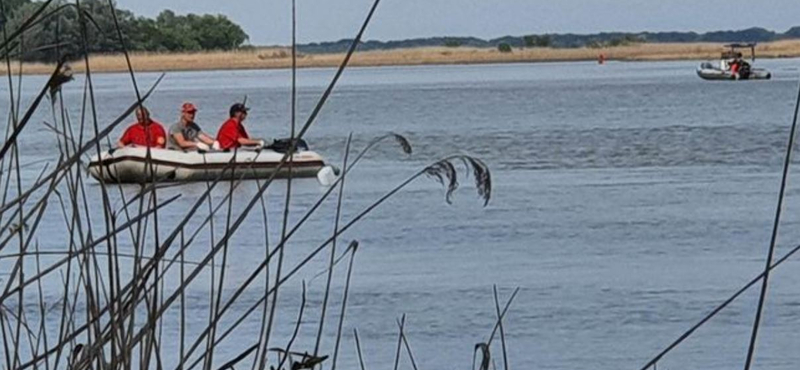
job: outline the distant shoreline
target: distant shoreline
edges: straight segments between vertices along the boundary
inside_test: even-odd
[[[465,47],[432,47],[356,52],[349,65],[364,67],[515,63],[594,61],[602,54],[607,61],[716,60],[723,49],[723,44],[713,43],[640,43],[625,46],[598,48],[515,48],[509,53],[501,53],[497,49]],[[135,72],[205,71],[220,70],[284,69],[291,68],[290,52],[285,48],[263,48],[253,50],[229,52],[178,53],[135,53],[130,56]],[[756,52],[758,58],[785,58],[800,57],[800,40],[785,40],[758,44]],[[114,73],[127,71],[125,60],[121,55],[94,55],[90,58],[92,71],[96,73]],[[297,65],[301,68],[337,67],[341,62],[345,54],[307,54],[299,56]],[[22,65],[22,73],[27,75],[50,74],[55,66],[36,63],[27,63]],[[76,62],[71,65],[74,72],[84,72],[83,62]],[[12,64],[13,74],[19,73],[19,63]],[[0,72],[7,74],[4,63],[0,68]]]

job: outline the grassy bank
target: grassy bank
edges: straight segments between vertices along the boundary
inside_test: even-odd
[[[672,44],[638,44],[607,48],[554,49],[550,48],[515,49],[510,53],[502,53],[494,49],[459,47],[420,48],[362,52],[355,55],[350,64],[354,66],[381,66],[414,65],[505,63],[596,60],[599,54],[604,54],[608,60],[639,61],[717,59],[722,49],[722,44],[706,43],[676,43]],[[138,71],[232,70],[239,69],[269,69],[290,68],[291,60],[289,50],[277,48],[264,48],[248,51],[168,54],[140,53],[131,55],[133,66]],[[757,55],[762,58],[800,57],[800,39],[760,44],[757,48]],[[93,72],[118,72],[127,70],[124,58],[120,55],[95,55],[90,59]],[[298,64],[301,68],[338,66],[344,54],[310,54],[299,56]],[[52,65],[30,63],[22,66],[23,74],[46,74],[52,72]],[[73,70],[83,72],[83,63],[73,63]],[[20,69],[17,63],[12,69],[16,72]],[[0,70],[6,74],[5,63]]]

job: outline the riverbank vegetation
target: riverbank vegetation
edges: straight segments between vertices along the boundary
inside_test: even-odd
[[[355,54],[350,62],[350,66],[392,66],[508,63],[524,63],[566,61],[595,61],[601,53],[607,60],[631,61],[682,60],[713,60],[718,58],[724,45],[715,43],[696,43],[654,44],[639,43],[610,47],[561,49],[557,48],[514,48],[504,53],[495,48],[455,47],[433,47],[362,52]],[[250,50],[186,53],[134,53],[130,56],[135,71],[176,71],[262,69],[282,69],[291,67],[291,54],[288,48],[255,48]],[[800,39],[759,44],[756,51],[759,58],[777,58],[800,57]],[[125,58],[118,54],[101,54],[92,56],[90,63],[94,72],[123,72],[127,70]],[[344,57],[342,53],[330,54],[300,54],[297,63],[300,68],[324,68],[338,66]],[[40,63],[26,63],[21,66],[23,74],[46,74],[52,72],[52,65]],[[75,71],[83,71],[82,63],[76,63],[71,66]],[[14,74],[19,71],[20,66],[16,65],[11,67]],[[0,65],[0,72],[5,73],[5,65]]]
[[[286,47],[257,47],[247,44],[249,37],[240,26],[222,15],[177,14],[166,9],[154,18],[138,16],[130,11],[113,7],[108,0],[82,0],[79,13],[77,4],[63,0],[51,0],[46,10],[20,41],[7,50],[15,61],[12,69],[15,73],[32,74],[49,74],[59,57],[66,56],[67,60],[80,60],[85,52],[91,53],[91,68],[97,72],[122,72],[129,68],[121,54],[122,46],[132,53],[132,67],[138,71],[224,70],[289,68],[291,64],[290,49]],[[595,60],[601,55],[607,60],[693,60],[716,59],[725,42],[761,42],[756,50],[761,58],[800,57],[800,26],[782,33],[761,28],[751,28],[737,31],[693,32],[643,32],[633,33],[607,32],[595,34],[532,34],[521,36],[508,36],[487,40],[474,37],[437,37],[390,41],[360,41],[352,65],[361,66],[504,63]],[[352,39],[298,45],[299,68],[339,66]],[[6,0],[0,10],[7,29],[16,29],[42,7],[43,1],[21,0]],[[79,25],[81,16],[86,20],[86,38],[90,41],[84,50],[81,40],[83,30]],[[74,63],[73,70],[84,71],[82,63]],[[2,64],[0,72],[6,72],[7,66]]]

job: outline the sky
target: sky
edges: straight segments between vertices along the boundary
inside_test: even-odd
[[[435,36],[473,36],[487,39],[501,36],[548,33],[593,33],[607,31],[693,31],[700,32],[761,27],[782,32],[794,26],[800,26],[800,0],[768,0],[755,2],[750,0],[501,0],[382,0],[364,39],[382,41]],[[291,0],[117,0],[118,5],[139,15],[154,17],[162,10],[171,9],[179,14],[192,13],[224,14],[242,26],[254,45],[288,44],[291,39]],[[298,0],[298,39],[301,43],[331,41],[354,37],[374,0]]]

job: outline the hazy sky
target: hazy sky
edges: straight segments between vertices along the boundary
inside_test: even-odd
[[[435,36],[475,36],[483,38],[534,33],[559,32],[590,33],[604,31],[703,31],[747,28],[757,26],[782,32],[793,26],[800,26],[800,0],[772,0],[762,1],[740,0],[488,0],[383,0],[366,35],[367,39],[385,40]],[[117,0],[120,7],[132,10],[139,15],[154,16],[164,9],[170,8],[178,13],[220,13],[226,15],[241,25],[249,35],[253,44],[286,44],[290,39],[290,0]],[[354,37],[373,0],[298,0],[299,42],[330,41]]]

